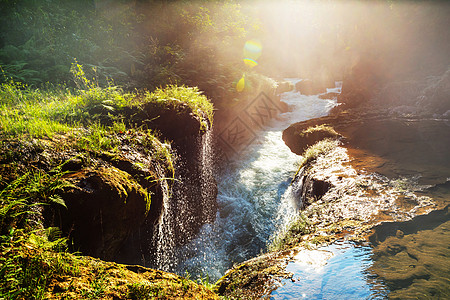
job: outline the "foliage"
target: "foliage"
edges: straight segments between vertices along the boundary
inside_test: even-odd
[[[69,68],[75,57],[79,59],[84,63],[97,66],[103,82],[108,77],[114,76],[117,81],[126,75],[122,62],[128,60],[137,60],[129,53],[133,52],[132,46],[124,49],[123,45],[132,45],[130,35],[132,27],[127,25],[128,16],[126,12],[119,18],[107,18],[102,15],[97,15],[94,7],[86,0],[84,4],[78,5],[71,1],[15,1],[14,5],[6,5],[2,13],[2,20],[1,25],[4,29],[1,37],[0,62],[8,78],[25,82],[29,84],[38,84],[47,82],[60,83],[69,81],[70,77]]]
[[[43,299],[48,285],[51,279],[56,276],[76,276],[79,274],[78,263],[71,255],[65,252],[66,244],[66,239],[62,238],[55,234],[55,230],[48,229],[45,231],[40,230],[28,232],[22,229],[11,229],[9,232],[0,236],[0,297],[8,299]]]
[[[0,38],[0,66],[3,71],[3,83],[11,80],[39,86],[47,82],[56,83],[70,83],[70,74],[71,64],[78,61],[87,67],[85,77],[90,79],[95,78],[103,87],[108,86],[111,81],[128,87],[147,88],[151,90],[169,84],[186,84],[190,86],[197,86],[217,102],[228,99],[235,93],[233,82],[241,76],[243,70],[242,57],[242,48],[247,37],[260,28],[257,20],[244,14],[240,5],[234,1],[212,2],[184,2],[168,3],[160,1],[143,2],[139,1],[111,1],[108,6],[98,4],[92,5],[93,1],[83,1],[78,4],[72,1],[57,1],[21,0],[15,1],[15,5],[8,4],[0,14],[2,18],[0,24],[3,28]]]
[[[327,154],[329,152],[335,148],[339,145],[339,141],[338,141],[334,139],[324,139],[307,148],[303,154],[302,155],[301,161],[299,163],[299,167],[296,176],[299,173],[302,168],[318,158],[319,156]]]
[[[23,228],[27,226],[27,215],[32,215],[33,207],[40,204],[49,204],[54,203],[65,206],[64,201],[57,195],[57,191],[71,185],[62,178],[65,173],[56,169],[49,173],[44,172],[40,170],[30,171],[19,177],[6,186],[0,193],[0,233],[5,234],[14,228]]]
[[[127,108],[138,108],[149,102],[153,102],[163,109],[175,109],[179,106],[186,104],[199,119],[205,129],[209,126],[203,113],[212,125],[213,113],[213,106],[208,100],[197,88],[171,85],[164,89],[158,89],[152,93],[148,93],[143,97],[136,93],[128,93],[115,86],[100,87],[97,81],[88,79],[81,65],[74,63],[72,69],[74,79],[79,89],[74,91],[61,86],[49,86],[44,89],[38,89],[12,81],[0,84],[0,122],[2,133],[11,136],[51,137],[55,134],[68,132],[83,125],[90,127],[90,137],[86,140],[94,142],[99,149],[114,148],[118,142],[105,137],[106,133],[113,133],[125,129],[123,119],[127,117],[123,112]]]
[[[183,298],[200,299],[219,299],[214,293],[198,285],[186,278],[182,278],[175,275],[144,268],[144,272],[135,273],[124,266],[112,263],[103,262],[92,258],[79,256],[66,252],[65,239],[60,238],[55,230],[39,230],[29,231],[21,229],[14,229],[0,237],[0,299],[7,299],[147,299],[179,299]]]
[[[196,87],[191,87],[170,85],[163,89],[158,88],[154,92],[146,94],[146,101],[154,101],[164,107],[169,107],[176,108],[180,106],[180,104],[186,104],[195,116],[201,121],[202,129],[207,129],[213,124],[213,118],[214,108],[211,102],[208,101],[207,97],[203,95]],[[206,114],[207,121],[206,119],[204,114]]]

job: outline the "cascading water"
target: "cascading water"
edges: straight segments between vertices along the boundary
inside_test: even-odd
[[[177,256],[182,258],[178,265],[177,270],[181,274],[187,271],[192,275],[208,275],[212,280],[216,280],[235,263],[239,263],[256,255],[261,251],[265,249],[270,237],[276,229],[286,223],[296,212],[296,206],[291,196],[293,191],[289,187],[292,178],[296,171],[299,157],[291,152],[282,139],[282,131],[292,123],[326,115],[335,104],[334,100],[323,100],[315,96],[308,96],[292,91],[283,94],[281,99],[289,105],[290,111],[279,116],[279,120],[274,120],[270,127],[260,133],[256,141],[241,153],[218,178],[218,211],[214,223],[204,225],[195,239],[177,251]],[[298,80],[290,80],[295,84]]]
[[[156,267],[162,270],[169,270],[171,265],[173,264],[173,250],[171,250],[175,248],[175,236],[173,228],[174,228],[172,213],[171,204],[169,193],[169,188],[168,184],[166,180],[162,180],[160,183],[162,192],[163,199],[162,204],[162,210],[158,220],[157,225],[154,230],[153,237],[153,245],[155,245],[154,263]]]
[[[202,223],[207,223],[213,221],[216,209],[216,191],[215,187],[216,183],[214,178],[216,173],[214,160],[215,156],[213,146],[213,129],[209,130],[203,135],[201,143],[200,164],[201,189],[201,193],[202,199],[207,200],[202,202]]]
[[[216,208],[216,200],[214,171],[214,156],[212,144],[212,130],[208,130],[207,132],[199,137],[191,152],[194,154],[191,158],[195,163],[189,163],[185,160],[180,159],[177,164],[178,175],[173,184],[172,190],[165,179],[160,182],[163,197],[162,206],[160,215],[152,235],[152,242],[153,252],[151,266],[161,270],[172,271],[177,264],[180,257],[176,254],[177,243],[183,243],[191,239],[200,225],[214,220]]]

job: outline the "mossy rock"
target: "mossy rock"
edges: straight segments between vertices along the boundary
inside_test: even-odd
[[[151,203],[149,192],[143,187],[129,174],[112,166],[103,166],[96,169],[85,169],[67,176],[66,180],[72,183],[73,187],[67,190],[61,195],[67,205],[67,210],[63,208],[59,210],[61,217],[61,227],[64,232],[73,239],[75,245],[85,254],[106,259],[112,259],[125,239],[134,229],[139,227],[145,219]]]

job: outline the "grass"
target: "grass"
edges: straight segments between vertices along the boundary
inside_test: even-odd
[[[125,125],[123,120],[129,117],[122,113],[125,108],[132,108],[137,110],[148,102],[152,102],[165,109],[176,109],[185,105],[197,116],[202,123],[203,130],[213,123],[213,104],[195,87],[170,85],[163,89],[158,89],[153,92],[147,92],[143,96],[137,93],[128,93],[116,86],[99,87],[97,83],[86,78],[80,65],[76,64],[71,68],[79,90],[71,90],[61,86],[49,86],[45,89],[37,89],[12,81],[0,84],[0,119],[1,135],[12,137],[30,137],[39,138],[46,137],[50,138],[57,134],[67,133],[81,127],[91,127],[91,134],[104,134],[104,131],[112,131]]]
[[[309,147],[305,150],[299,163],[299,166],[296,174],[294,178],[296,178],[302,168],[306,166],[317,159],[319,156],[327,154],[329,152],[335,148],[339,145],[339,141],[332,139],[324,139]]]
[[[323,132],[328,133],[328,134],[330,137],[335,136],[333,137],[338,137],[341,135],[337,132],[336,132],[334,128],[326,124],[320,124],[322,125],[318,125],[309,127],[301,132],[300,134],[301,136],[305,136],[312,133],[317,132]]]
[[[186,104],[195,116],[201,121],[202,129],[205,130],[211,126],[213,122],[214,108],[211,102],[199,91],[197,87],[189,87],[183,86],[169,85],[164,89],[158,88],[154,92],[145,94],[145,101],[152,101],[167,107],[177,108],[182,104]]]
[[[149,93],[128,93],[115,86],[103,88],[86,77],[81,66],[76,63],[73,67],[73,74],[79,89],[73,90],[60,86],[48,86],[43,89],[32,88],[17,82],[10,81],[0,85],[0,299],[21,299],[74,298],[92,299],[107,298],[128,299],[129,295],[152,290],[159,297],[177,298],[181,294],[196,298],[197,294],[206,295],[205,299],[216,298],[209,290],[201,288],[188,279],[180,279],[174,275],[160,282],[149,282],[156,274],[147,277],[147,281],[123,267],[116,265],[112,267],[103,262],[71,254],[66,251],[66,239],[60,238],[56,229],[43,228],[41,212],[44,205],[66,205],[57,192],[71,185],[63,178],[67,174],[57,157],[44,158],[44,166],[28,159],[37,155],[65,151],[72,157],[80,158],[83,164],[98,161],[106,156],[108,162],[119,158],[126,149],[133,149],[144,158],[135,165],[152,176],[145,179],[151,184],[156,184],[161,180],[174,179],[174,155],[169,142],[162,139],[159,134],[146,127],[145,123],[135,125],[130,118],[130,112],[138,111],[150,101],[162,109],[189,109],[198,118],[205,130],[212,124],[213,106],[196,88],[172,86]],[[126,197],[129,187],[147,195],[147,212],[150,207],[150,193],[130,174],[110,166],[96,165],[113,187]],[[113,274],[113,270],[123,275]]]

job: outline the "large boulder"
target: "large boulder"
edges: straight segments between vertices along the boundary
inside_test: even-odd
[[[448,152],[450,144],[449,118],[435,119],[408,116],[404,117],[389,114],[388,110],[369,112],[354,111],[310,120],[293,124],[283,132],[283,139],[294,153],[302,154],[306,140],[297,134],[309,127],[318,127],[322,124],[326,124],[331,127],[339,134],[343,136],[343,141],[353,154],[360,156],[360,167],[369,168],[375,172],[389,177],[421,175],[420,181],[427,184],[434,184],[447,180],[450,162]],[[373,163],[377,160],[381,163]]]
[[[284,130],[282,137],[284,141],[293,152],[301,156],[305,150],[309,147],[324,139],[334,139],[340,137],[340,134],[336,132],[333,128],[329,126],[325,123],[321,124],[315,124],[307,121],[305,122],[297,123],[296,126],[291,126]]]
[[[319,82],[308,79],[306,79],[301,81],[296,84],[296,90],[302,94],[303,95],[315,95],[323,93],[327,92],[326,91],[327,86],[324,85]],[[333,86],[329,86],[330,88],[335,86],[333,82]]]
[[[333,111],[341,111],[365,105],[378,91],[385,81],[386,77],[388,76],[383,68],[384,64],[379,62],[376,58],[369,58],[362,59],[355,63],[349,72],[344,78],[341,93],[338,97],[338,102],[340,105]]]

